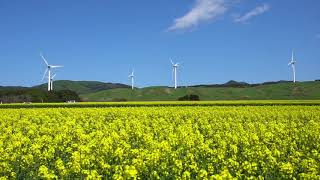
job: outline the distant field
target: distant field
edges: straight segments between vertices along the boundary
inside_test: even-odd
[[[0,108],[13,108],[11,109],[20,108],[95,108],[118,107],[157,107],[190,106],[295,106],[299,105],[310,106],[320,106],[320,100],[241,100],[233,101],[228,101],[157,101],[125,102],[94,102],[68,103],[43,103],[21,104],[0,104]]]
[[[240,88],[232,87],[184,87],[176,89],[165,87],[151,87],[132,90],[127,88],[119,88],[90,93],[80,94],[81,98],[86,101],[115,101],[119,100],[136,101],[174,101],[179,99],[177,98],[190,94],[194,94],[199,96],[201,100],[209,101],[207,100],[313,100],[317,99],[320,100],[320,82],[313,81],[311,82],[284,83],[261,85],[254,87],[244,87]]]
[[[0,109],[0,179],[210,179],[320,179],[320,101],[219,101],[217,102],[146,102],[122,103],[99,103],[63,104],[1,105],[1,107],[10,107],[14,109]],[[37,108],[24,109],[28,106]]]

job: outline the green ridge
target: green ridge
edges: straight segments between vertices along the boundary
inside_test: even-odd
[[[117,88],[130,88],[130,86],[122,84],[116,83],[106,83],[95,81],[77,81],[61,80],[57,80],[59,81],[54,81],[54,90],[70,90],[75,92],[79,94],[84,94],[97,92],[101,91],[106,90]],[[35,88],[39,88],[45,90],[47,89],[47,84],[42,84],[38,86],[33,87]]]
[[[261,85],[253,87],[245,87],[241,88],[233,87],[191,87],[181,88],[175,89],[167,87],[150,87],[132,90],[127,88],[121,88],[99,91],[99,92],[79,94],[84,101],[115,101],[119,100],[136,101],[169,101],[176,100],[181,97],[187,94],[194,94],[199,95],[201,100],[292,100],[296,99],[297,100],[320,99],[320,81],[310,81],[308,82],[286,83],[288,82],[273,84],[265,85]]]

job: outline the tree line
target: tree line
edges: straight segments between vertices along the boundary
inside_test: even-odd
[[[79,101],[80,101],[80,98],[76,92],[68,90],[52,91],[50,91],[50,92],[39,89],[27,88],[29,89],[4,89],[0,90],[0,102],[5,103],[26,103],[33,102],[37,103],[42,102],[64,102],[72,100]]]

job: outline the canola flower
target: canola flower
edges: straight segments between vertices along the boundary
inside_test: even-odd
[[[244,106],[236,107],[210,106],[206,107],[186,106],[176,107],[133,107],[111,108],[57,108],[21,109],[0,109],[0,179],[152,179],[272,179],[320,179],[320,106]]]

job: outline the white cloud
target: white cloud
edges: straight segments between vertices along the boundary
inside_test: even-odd
[[[266,4],[261,5],[263,6],[259,6],[243,15],[244,16],[238,16],[234,18],[234,22],[238,22],[242,23],[246,22],[255,16],[262,14],[266,12],[270,9],[270,6]]]
[[[190,28],[195,27],[201,23],[213,20],[219,16],[224,14],[227,8],[226,8],[225,4],[225,0],[196,0],[196,2],[193,8],[187,13],[185,15],[174,20],[174,24],[170,27],[168,29],[169,31],[182,30]]]

